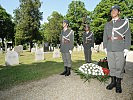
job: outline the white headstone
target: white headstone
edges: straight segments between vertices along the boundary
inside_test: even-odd
[[[53,56],[53,58],[59,58],[60,57],[60,53],[59,49],[54,49]]]
[[[35,53],[36,51],[36,49],[35,48],[31,48],[31,53]]]
[[[6,53],[5,60],[5,64],[8,65],[15,65],[19,64],[19,60],[18,53],[15,51],[9,51]]]
[[[126,65],[125,69],[127,74],[131,75],[133,78],[133,51],[129,51],[131,52],[128,52],[126,59]]]
[[[73,51],[77,51],[77,49],[78,48],[74,47]]]
[[[10,48],[7,48],[7,51],[10,51]]]
[[[43,51],[39,49],[39,51],[38,49],[35,53],[35,61],[45,60],[44,59],[44,52]]]
[[[99,47],[100,52],[101,51],[104,51],[103,46],[103,42],[102,42]]]
[[[0,48],[0,53],[2,53],[2,48]]]
[[[13,50],[15,51],[20,55],[21,52],[23,52],[23,46],[21,45],[17,46],[15,46]]]
[[[94,51],[99,52],[99,45],[94,45]]]
[[[20,45],[19,44],[20,52],[23,52],[23,47],[24,46]]]

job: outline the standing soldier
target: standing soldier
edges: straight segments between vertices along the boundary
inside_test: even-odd
[[[131,44],[131,33],[129,27],[129,23],[127,19],[120,19],[119,17],[120,11],[120,7],[116,5],[114,7],[113,5],[110,11],[111,13],[112,20],[105,25],[104,29],[103,42],[104,48],[107,53],[108,64],[109,66],[111,79],[111,83],[105,88],[108,90],[112,90],[115,86],[116,90],[116,93],[122,93],[121,82],[121,81],[123,77],[124,71],[124,66],[125,60],[124,56],[126,56],[129,48],[130,48]]]
[[[63,72],[59,75],[63,75],[68,76],[72,73],[70,72],[71,66],[71,56],[72,50],[74,46],[74,31],[68,28],[69,23],[68,20],[64,20],[63,23],[63,29],[61,33],[60,39],[60,43],[61,45],[60,50],[62,54],[62,58],[64,63],[64,72]]]
[[[94,46],[94,36],[92,32],[90,31],[90,27],[87,23],[84,28],[85,32],[83,34],[83,43],[84,51],[85,59],[86,63],[91,63],[91,57],[92,53],[91,48],[95,47]]]

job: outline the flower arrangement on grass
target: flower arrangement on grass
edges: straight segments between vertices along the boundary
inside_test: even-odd
[[[104,58],[99,60],[98,65],[104,67],[102,68],[106,68],[109,69],[108,64],[107,57]]]
[[[81,78],[86,80],[85,81],[85,82],[88,81],[90,81],[91,78],[95,78],[99,80],[101,82],[106,82],[109,78],[109,69],[105,68],[102,67],[92,63],[86,63],[88,64],[84,64],[81,66],[76,70],[74,71],[79,75],[80,75]]]

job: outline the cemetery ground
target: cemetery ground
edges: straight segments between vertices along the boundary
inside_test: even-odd
[[[0,90],[6,89],[18,84],[22,84],[28,82],[41,79],[43,78],[47,78],[47,77],[52,75],[54,74],[58,74],[63,71],[63,63],[61,58],[53,58],[52,56],[52,52],[45,53],[45,60],[41,61],[35,61],[34,53],[32,53],[28,51],[24,51],[24,52],[20,54],[19,59],[19,63],[21,64],[14,66],[4,66],[5,60],[4,62],[5,56],[5,54],[0,53]],[[84,60],[83,51],[79,51],[81,52],[74,52],[72,55],[73,64],[73,68],[77,68],[84,63],[85,63]],[[105,56],[105,54],[101,52],[102,53],[94,53],[92,58],[94,62],[98,61],[100,58],[104,58]]]
[[[72,72],[72,75],[67,77],[59,75],[63,70],[63,63],[61,58],[53,58],[52,56],[52,52],[48,52],[44,54],[44,56],[45,60],[41,61],[35,61],[34,53],[27,51],[22,52],[19,57],[19,63],[21,64],[14,66],[4,66],[5,60],[4,62],[5,56],[5,54],[0,53],[0,94],[2,95],[0,98],[3,100],[20,100],[18,99],[25,100],[133,100],[133,95],[131,87],[125,82],[129,81],[126,75],[125,76],[124,81],[122,85],[124,89],[123,93],[121,94],[116,94],[114,89],[111,91],[107,91],[105,88],[107,84],[106,85],[97,81],[92,79],[90,83],[86,82],[85,84],[83,80],[81,80],[76,74]],[[80,66],[85,63],[84,58],[83,51],[76,51],[72,53],[72,64],[73,68],[77,68]],[[96,62],[105,57],[105,53],[101,52],[99,53],[93,53],[92,58],[93,62]]]

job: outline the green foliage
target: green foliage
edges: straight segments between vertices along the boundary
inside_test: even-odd
[[[7,40],[13,40],[14,38],[14,22],[13,24],[11,15],[8,14],[4,8],[0,5],[0,38],[2,38],[2,43],[4,48],[4,38]]]
[[[128,18],[133,17],[133,1],[131,0],[102,0],[96,7],[92,13],[91,12],[91,17],[92,21],[91,26],[92,30],[95,35],[95,40],[96,44],[100,44],[102,41],[103,34],[104,28],[104,26],[106,22],[111,20],[110,12],[110,8],[114,5],[119,5],[121,10],[121,12],[120,17],[123,18],[127,17]],[[131,21],[130,19],[130,24],[132,35],[132,41],[133,39],[133,18]],[[130,6],[127,6],[128,5]]]
[[[83,27],[85,23],[89,23],[90,19],[89,21],[89,16],[90,12],[86,10],[84,2],[80,1],[72,1],[69,5],[68,11],[65,17],[65,19],[69,20],[70,24],[70,27],[74,30],[75,34],[74,32],[75,37],[74,35],[75,39],[75,43],[81,44],[82,43],[82,39]]]
[[[107,83],[106,82],[108,81],[109,77],[108,75],[103,75],[105,76],[99,75],[98,76],[96,75],[86,74],[77,69],[73,69],[76,74],[81,76],[80,77],[80,78],[86,80],[84,82],[88,81],[89,83],[91,79],[96,79],[100,81],[101,82]]]
[[[50,42],[55,44],[59,43],[59,38],[62,28],[63,16],[57,12],[55,11],[51,14],[52,15],[48,17],[48,23],[45,23],[41,26],[41,30],[40,30],[43,37],[44,41]]]
[[[41,4],[40,0],[20,0],[20,7],[18,8],[14,11],[15,15],[15,16],[14,20],[15,18],[16,30],[15,39],[16,45],[25,43],[26,42],[32,42],[33,40],[37,40],[41,38],[40,35],[39,31],[40,25],[40,21],[42,18],[42,12],[39,11],[40,6],[41,8]]]

